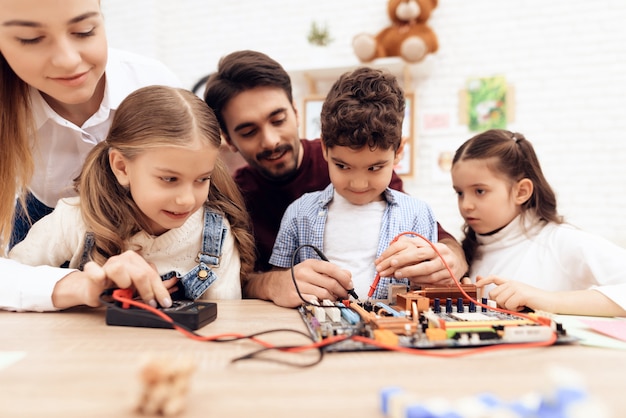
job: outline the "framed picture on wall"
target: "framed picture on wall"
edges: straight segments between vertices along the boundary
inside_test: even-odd
[[[324,96],[312,96],[304,99],[303,114],[303,138],[311,140],[319,138],[321,133],[321,128],[320,117],[322,106],[324,100]]]
[[[402,139],[404,146],[398,163],[394,168],[397,174],[403,176],[410,176],[413,174],[414,156],[414,97],[412,93],[407,93],[405,96],[406,105],[405,106],[405,113],[402,128]]]
[[[507,121],[507,84],[504,76],[493,76],[495,77],[472,78],[467,81],[468,124],[470,131],[477,132],[481,132],[490,129],[506,129]]]

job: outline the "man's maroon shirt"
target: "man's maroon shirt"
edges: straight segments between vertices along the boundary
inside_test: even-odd
[[[295,176],[281,182],[265,178],[247,164],[236,171],[234,178],[243,194],[248,211],[251,217],[257,252],[256,271],[267,271],[272,268],[268,263],[284,212],[290,204],[305,193],[322,190],[330,184],[327,162],[323,157],[320,139],[308,140],[301,140],[303,148],[303,160]],[[403,183],[400,177],[394,172],[389,187],[403,192]],[[452,237],[438,224],[438,238]]]

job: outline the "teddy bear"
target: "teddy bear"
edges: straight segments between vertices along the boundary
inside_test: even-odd
[[[415,63],[424,59],[427,54],[436,52],[438,48],[438,41],[435,33],[426,23],[432,12],[437,6],[438,0],[388,0],[387,11],[393,24],[382,30],[375,36],[366,33],[362,33],[355,36],[352,44],[354,52],[361,62],[369,62],[377,58],[398,56],[409,63]]]

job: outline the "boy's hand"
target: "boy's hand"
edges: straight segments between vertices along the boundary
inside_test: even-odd
[[[329,262],[315,259],[308,259],[294,266],[294,275],[301,294],[305,301],[329,299],[334,300],[348,298],[347,290],[353,288],[351,273]],[[299,307],[303,302],[298,295],[291,274],[291,269],[276,269],[266,273],[252,274],[246,284],[245,293],[246,297],[258,298],[272,301],[279,306],[288,307]]]
[[[385,250],[375,262],[377,271],[381,277],[408,278],[412,284],[438,286],[454,284],[453,278],[438,255],[428,242],[419,237],[401,236]],[[456,279],[460,279],[466,271],[467,266],[464,260],[460,260],[457,254],[446,245],[442,243],[434,243],[437,249],[454,274]]]

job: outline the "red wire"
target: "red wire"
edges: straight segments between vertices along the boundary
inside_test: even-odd
[[[357,335],[327,337],[317,342],[289,348],[282,348],[258,338],[236,333],[221,334],[210,336],[201,336],[193,333],[177,325],[173,319],[163,312],[146,304],[117,294],[113,291],[113,298],[117,301],[144,309],[153,313],[172,325],[175,329],[192,339],[198,341],[213,341],[223,338],[246,338],[268,348],[274,348],[283,351],[296,353],[325,347],[349,339],[360,342],[386,350],[433,357],[450,358],[460,357],[492,351],[520,348],[540,347],[553,345],[557,340],[557,333],[553,331],[551,338],[545,341],[522,343],[501,344],[448,352],[444,352],[436,350],[405,347],[386,344],[369,338]],[[412,235],[421,238],[427,242],[435,252],[452,278],[456,286],[463,296],[479,306],[495,311],[523,318],[537,324],[541,324],[539,320],[528,315],[499,308],[489,306],[475,300],[466,293],[442,255],[431,241],[418,233],[409,231],[398,234],[391,242],[390,245],[397,241],[402,235]],[[372,297],[380,279],[378,272],[367,296]]]
[[[225,338],[249,339],[267,348],[274,348],[274,345],[259,338],[247,336],[243,334],[235,333],[218,334],[210,336],[202,336],[191,332],[184,328],[179,326],[172,318],[162,311],[151,306],[133,299],[118,295],[114,290],[113,295],[113,299],[124,304],[135,306],[155,314],[168,323],[172,324],[173,328],[190,338],[197,341],[213,341]]]
[[[440,259],[453,280],[454,284],[464,297],[475,303],[477,305],[491,310],[516,316],[523,318],[538,324],[542,324],[537,319],[523,313],[508,310],[496,307],[492,307],[484,304],[470,297],[461,286],[460,282],[456,277],[442,255],[433,243],[419,233],[409,231],[398,234],[391,242],[390,245],[396,242],[402,235],[412,235],[421,238],[428,243]],[[368,294],[368,298],[372,296],[378,284],[380,277],[378,272]]]

